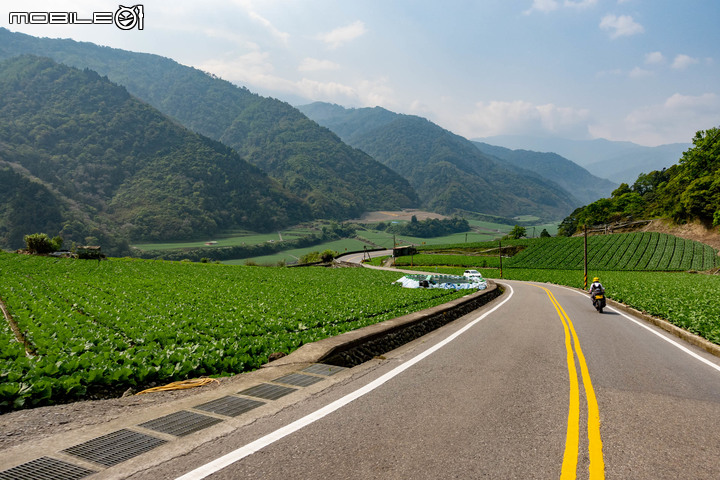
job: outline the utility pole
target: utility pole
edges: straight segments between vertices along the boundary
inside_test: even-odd
[[[504,278],[503,277],[502,266],[502,249],[501,242],[499,239],[499,256],[500,274],[500,279]]]
[[[587,238],[588,231],[587,228],[587,223],[584,226],[584,289],[587,290],[588,278],[588,270],[587,265],[588,261]]]

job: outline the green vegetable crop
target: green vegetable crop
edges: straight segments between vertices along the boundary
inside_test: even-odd
[[[272,268],[117,259],[99,262],[0,253],[0,296],[36,356],[28,356],[3,319],[0,331],[0,411],[96,396],[116,394],[129,388],[205,375],[228,375],[256,369],[276,351],[290,353],[301,345],[448,301],[463,294],[452,291],[404,289],[391,285],[399,274],[366,269]]]

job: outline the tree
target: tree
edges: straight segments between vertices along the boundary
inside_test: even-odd
[[[58,251],[61,247],[63,242],[62,238],[58,236],[52,239],[49,238],[47,234],[43,233],[35,234],[26,235],[24,238],[28,252],[36,254],[46,254]]]
[[[515,239],[519,239],[525,236],[526,236],[526,228],[518,225],[515,225],[509,234],[509,237]]]
[[[625,194],[631,193],[632,190],[630,188],[627,183],[621,183],[619,187],[612,192],[612,197],[615,198],[619,197]]]
[[[547,230],[548,229],[543,229],[540,235],[540,238],[550,238],[551,236]]]

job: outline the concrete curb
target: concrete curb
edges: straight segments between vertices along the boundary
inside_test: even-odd
[[[640,318],[649,323],[656,326],[689,343],[702,349],[715,356],[720,357],[720,345],[715,344],[695,334],[676,326],[664,319],[652,316],[644,312],[640,311],[621,303],[608,298],[607,303],[624,312]]]
[[[304,345],[289,355],[264,365],[262,367],[275,367],[294,364],[326,363],[339,366],[353,366],[398,347],[446,324],[480,307],[501,295],[503,291],[495,282],[489,280],[487,289],[479,291],[441,305],[365,327]]]

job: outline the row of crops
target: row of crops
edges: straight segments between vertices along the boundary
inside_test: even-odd
[[[720,266],[720,260],[715,249],[705,244],[662,233],[636,233],[592,236],[588,237],[588,268],[598,270],[649,271],[704,271]],[[560,269],[584,269],[584,239],[580,237],[558,237],[527,240],[503,241],[503,253],[521,250],[515,256],[503,259],[503,268]],[[475,244],[457,245],[442,247],[455,254],[427,253],[429,246],[416,255],[396,259],[395,266],[432,265],[480,268],[496,268],[500,266],[497,242],[484,242]],[[492,248],[494,255],[486,254]]]
[[[287,269],[116,259],[99,262],[18,255],[0,252],[0,296],[28,345],[19,344],[6,321],[0,322],[0,411],[121,392],[129,388],[206,375],[228,375],[256,369],[274,352],[289,353],[303,344],[440,304],[463,294],[451,291],[402,289],[391,285],[398,274],[366,269],[333,269],[311,268]]]
[[[702,271],[711,269],[719,265],[717,251],[708,245],[662,233],[636,233],[592,236],[588,238],[588,268],[598,270],[655,271]],[[519,268],[583,269],[584,257],[583,238],[579,237],[541,239],[530,243],[527,248],[504,263],[504,267]]]

